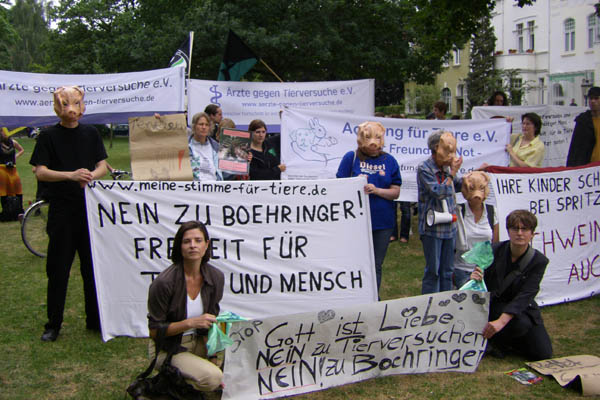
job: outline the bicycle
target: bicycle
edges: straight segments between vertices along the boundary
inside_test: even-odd
[[[39,200],[28,207],[21,219],[21,236],[24,244],[31,253],[45,259],[49,240],[46,230],[47,221],[48,217],[49,205],[48,201],[44,200]],[[122,180],[131,176],[130,172],[122,170],[117,170],[113,169],[110,173],[113,180]]]

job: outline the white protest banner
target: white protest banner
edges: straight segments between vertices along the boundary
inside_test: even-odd
[[[363,193],[364,177],[323,181],[239,181],[235,182],[115,181],[94,181],[86,187],[86,200],[94,269],[104,341],[118,335],[147,336],[147,291],[153,277],[170,265],[169,257],[174,236],[179,224],[192,219],[206,223],[211,239],[211,263],[225,274],[225,292],[220,309],[235,312],[247,318],[260,318],[317,309],[325,303],[335,307],[372,302],[377,299],[368,197]]]
[[[124,73],[87,75],[44,74],[4,71],[0,71],[0,125],[15,126],[21,125],[30,126],[39,126],[53,124],[59,121],[53,109],[53,91],[61,86],[76,85],[84,89],[86,110],[81,120],[85,123],[127,123],[129,117],[151,115],[157,112],[162,114],[185,111],[184,104],[185,70],[181,68],[167,68],[155,70]]]
[[[437,130],[442,129],[453,132],[457,139],[457,155],[464,158],[460,175],[479,167],[483,163],[502,165],[508,165],[508,158],[505,147],[509,140],[510,124],[503,120],[422,120],[383,118],[362,115],[353,115],[313,110],[287,109],[283,111],[281,145],[281,157],[287,168],[282,174],[282,179],[321,179],[334,178],[341,160],[344,154],[357,148],[356,135],[358,125],[368,120],[382,123],[386,129],[384,151],[395,157],[398,162],[403,182],[399,200],[408,201],[417,201],[416,171],[419,164],[431,156],[426,142],[429,134]]]
[[[549,261],[536,301],[541,305],[548,305],[571,301],[595,295],[600,292],[600,166],[570,169],[562,168],[552,168],[552,172],[513,174],[509,173],[491,174],[498,212],[499,228],[501,240],[508,240],[505,218],[512,211],[518,209],[527,209],[537,216],[538,223],[532,245],[547,257]]]
[[[532,106],[494,106],[474,107],[472,114],[473,119],[488,119],[494,116],[509,116],[514,118],[513,125],[513,133],[522,133],[521,116],[526,113],[536,113],[542,118],[542,124],[540,139],[544,142],[545,148],[545,156],[542,167],[550,167],[565,166],[572,134],[575,124],[574,119],[581,113],[588,109],[584,107],[564,106],[546,105],[536,105]]]
[[[261,119],[267,124],[268,132],[280,132],[280,111],[285,107],[292,107],[333,111],[351,114],[368,115],[373,115],[375,106],[374,79],[346,81],[312,82],[244,82],[192,80],[188,83],[188,118],[190,122],[195,113],[203,111],[208,104],[215,104],[222,108],[223,116],[232,119],[238,128],[246,129],[251,121],[255,119]]]
[[[483,356],[487,342],[481,334],[488,319],[489,293],[468,291],[449,291],[439,293],[343,308],[337,308],[324,305],[317,311],[237,323],[232,326],[230,337],[234,342],[226,351],[223,400],[269,399],[326,389],[331,387],[387,375],[439,372],[474,372]]]

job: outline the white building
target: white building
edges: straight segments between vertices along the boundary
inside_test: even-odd
[[[552,104],[569,105],[572,101],[581,106],[587,104],[586,94],[590,86],[600,86],[600,18],[595,15],[595,6],[598,0],[538,0],[530,6],[518,7],[516,0],[497,0],[492,20],[497,39],[495,57],[497,69],[519,69],[523,82],[529,89],[523,99],[522,104]]]

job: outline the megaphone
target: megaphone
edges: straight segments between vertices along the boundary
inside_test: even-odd
[[[455,222],[457,219],[456,215],[448,212],[448,208],[446,198],[442,202],[442,206],[443,212],[438,212],[430,208],[426,213],[426,220],[427,226],[432,226],[437,224],[450,223]]]

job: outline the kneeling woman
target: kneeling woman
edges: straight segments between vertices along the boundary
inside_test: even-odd
[[[181,225],[174,238],[172,257],[173,264],[157,276],[150,286],[148,300],[148,315],[150,336],[158,343],[163,336],[157,365],[161,365],[168,353],[173,353],[171,364],[179,369],[185,380],[196,389],[202,391],[212,391],[220,386],[223,376],[221,370],[215,365],[216,359],[206,360],[206,342],[208,330],[216,320],[220,308],[219,303],[223,295],[224,277],[222,272],[207,263],[210,257],[209,246],[210,242],[206,227],[201,222],[190,221]]]
[[[544,326],[540,310],[534,299],[538,292],[547,265],[549,260],[541,253],[530,246],[537,224],[537,218],[527,210],[515,210],[506,217],[506,224],[510,240],[494,245],[494,261],[485,271],[485,279],[481,270],[478,266],[471,275],[471,279],[480,280],[484,279],[491,296],[489,320],[482,333],[492,346],[491,354],[501,358],[505,350],[512,349],[532,360],[548,359],[552,357],[552,347],[550,339]]]

